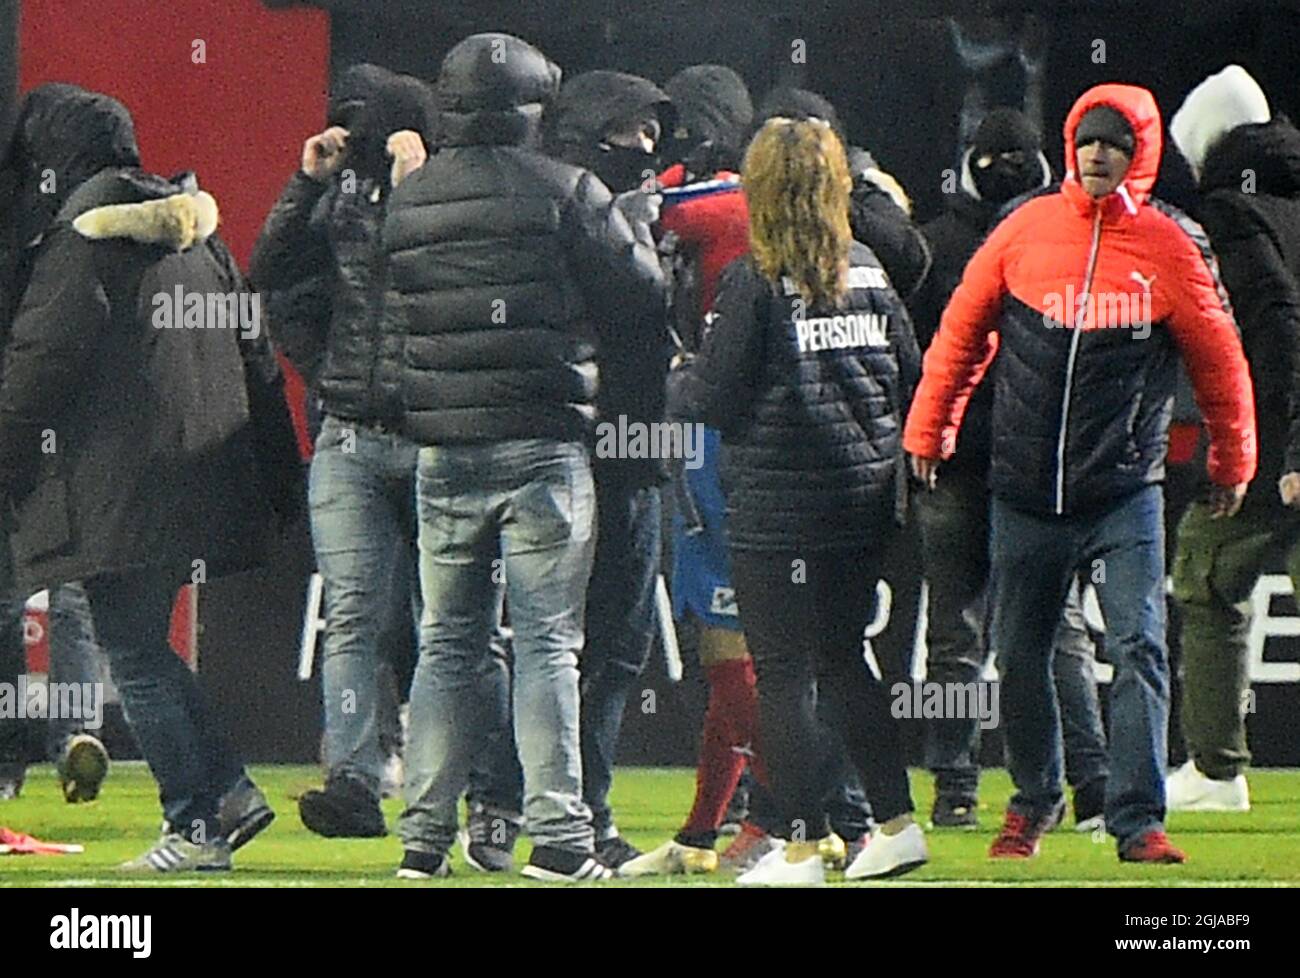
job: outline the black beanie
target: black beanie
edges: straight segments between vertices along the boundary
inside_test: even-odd
[[[769,91],[762,101],[756,121],[756,128],[773,117],[786,117],[798,120],[818,118],[828,123],[848,149],[847,141],[835,108],[828,100],[814,92],[799,88],[781,87]]]
[[[1023,113],[1009,108],[999,108],[989,113],[977,128],[972,144],[969,165],[971,176],[982,200],[1001,203],[1042,185],[1046,176],[1038,132]],[[1002,153],[1022,152],[1024,158],[1019,164],[1000,159]]]
[[[1075,132],[1075,147],[1077,148],[1099,139],[1122,150],[1131,157],[1135,149],[1135,136],[1133,130],[1125,116],[1117,110],[1107,105],[1098,105],[1086,112],[1080,120]]]

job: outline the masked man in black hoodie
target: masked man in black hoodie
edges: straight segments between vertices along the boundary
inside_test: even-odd
[[[386,611],[394,604],[413,637],[420,606],[415,580],[414,444],[398,434],[401,338],[384,306],[386,268],[380,234],[398,166],[411,170],[426,159],[425,139],[433,123],[432,93],[422,81],[363,64],[347,70],[332,116],[346,120],[305,141],[302,163],[268,216],[249,266],[255,283],[276,297],[323,281],[328,301],[311,321],[291,309],[271,326],[293,358],[319,347],[319,360],[298,360],[324,415],[312,458],[309,495],[313,544],[323,584],[325,626],[322,677],[325,761],[328,771],[325,789],[305,792],[298,803],[304,826],[326,837],[377,836],[386,832],[379,801],[384,766],[379,725],[385,685],[379,643]]]
[[[1196,175],[1202,196],[1196,212],[1218,257],[1223,281],[1231,299],[1253,379],[1259,444],[1259,477],[1251,485],[1236,519],[1214,519],[1203,502],[1193,502],[1179,522],[1172,573],[1173,593],[1181,609],[1183,689],[1182,728],[1190,759],[1166,781],[1169,810],[1246,812],[1251,805],[1244,771],[1250,760],[1244,720],[1250,687],[1248,633],[1251,591],[1260,574],[1282,555],[1290,578],[1300,593],[1300,355],[1300,133],[1286,117],[1272,115],[1265,93],[1244,69],[1232,64],[1192,90],[1169,126],[1173,139]]]
[[[539,153],[542,114],[559,90],[560,70],[535,48],[508,34],[478,34],[456,44],[443,61],[438,84],[438,151],[393,194],[384,228],[393,296],[406,332],[402,372],[403,432],[421,444],[417,475],[421,585],[425,607],[412,702],[405,812],[400,827],[406,854],[398,874],[412,878],[447,875],[447,853],[456,832],[457,807],[485,713],[472,681],[488,649],[502,600],[506,600],[514,638],[514,724],[525,784],[524,817],[534,848],[524,875],[543,880],[601,879],[611,872],[595,858],[591,811],[583,799],[579,727],[579,655],[583,647],[586,592],[592,565],[595,496],[587,443],[594,432],[600,360],[614,361],[630,334],[626,325],[663,317],[667,293],[653,246],[637,235],[598,176]]]
[[[93,621],[137,742],[158,782],[167,825],[159,843],[123,869],[156,872],[229,869],[232,852],[275,817],[247,775],[188,667],[171,651],[168,638],[172,601],[179,586],[258,566],[273,522],[291,520],[301,507],[300,466],[278,370],[260,324],[259,305],[215,231],[218,208],[190,174],[169,180],[141,171],[131,118],[120,102],[73,86],[54,84],[30,92],[20,115],[11,157],[21,187],[12,216],[21,244],[18,295],[0,383],[0,504],[14,510],[13,554],[19,595],[70,581],[84,581]]]
[[[629,693],[648,659],[655,631],[655,593],[662,551],[660,486],[665,460],[627,457],[616,432],[641,430],[651,437],[665,421],[663,397],[669,354],[662,315],[650,321],[629,316],[610,326],[625,334],[620,345],[599,350],[598,427],[593,469],[597,506],[597,541],[587,598],[586,643],[581,659],[581,717],[584,799],[591,808],[597,856],[614,869],[640,854],[618,831],[608,799],[621,723]],[[648,225],[656,219],[658,199],[649,185],[658,171],[660,138],[672,130],[675,116],[668,96],[650,80],[618,72],[594,71],[567,80],[545,119],[548,153],[566,162],[592,171],[612,191],[639,235],[650,241]]]
[[[932,492],[919,494],[916,503],[928,587],[927,682],[964,684],[979,681],[986,658],[985,587],[989,573],[987,484],[993,384],[986,379],[971,398],[956,454]],[[1035,130],[1023,113],[1005,107],[988,113],[963,156],[960,177],[948,195],[949,211],[923,226],[934,259],[929,276],[914,303],[916,330],[922,349],[928,345],[938,327],[940,316],[968,261],[1003,208],[1013,199],[1050,185],[1052,176]],[[1073,789],[1076,827],[1085,832],[1096,827],[1102,811],[1107,774],[1106,745],[1093,670],[1095,651],[1083,614],[1078,583],[1072,588],[1057,634],[1053,673],[1062,716],[1066,779]],[[927,729],[927,763],[937,782],[931,821],[935,827],[970,828],[977,827],[980,727],[977,717],[935,719]]]

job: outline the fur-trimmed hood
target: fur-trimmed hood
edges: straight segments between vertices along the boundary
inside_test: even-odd
[[[183,251],[207,239],[217,230],[219,214],[214,197],[199,188],[193,174],[186,173],[170,180],[139,170],[103,170],[75,191],[59,215],[59,220],[70,222],[78,233],[89,239],[128,239],[141,244],[164,247],[174,251]]]

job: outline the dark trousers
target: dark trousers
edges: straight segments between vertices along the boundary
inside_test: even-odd
[[[832,731],[840,736],[880,823],[913,810],[898,726],[891,715],[888,686],[875,678],[864,661],[864,633],[872,615],[875,584],[879,576],[870,552],[860,550],[788,553],[732,550],[732,568],[740,614],[754,661],[758,685],[761,745],[773,794],[782,816],[782,836],[817,840],[827,833],[824,805],[826,741],[816,711],[820,696]]]
[[[158,785],[165,818],[174,831],[194,840],[217,838],[217,813],[219,797],[245,779],[244,767],[190,669],[171,649],[168,639],[172,603],[179,583],[171,576],[149,570],[93,578],[84,582],[94,629],[109,661],[111,674],[132,732]]]
[[[987,655],[986,614],[986,583],[989,578],[989,493],[980,479],[956,472],[917,498],[916,512],[922,540],[925,574],[929,584],[927,611],[927,682],[962,685],[979,681]],[[1084,621],[1078,587],[1073,586],[1056,631],[1052,664],[1053,680],[1061,717],[1067,782],[1076,789],[1107,776],[1107,750],[1093,670],[1095,650]],[[980,727],[976,717],[933,718],[927,724],[926,765],[935,775],[936,793],[970,804],[978,798]]]
[[[1009,771],[1016,789],[1009,807],[1034,817],[1050,812],[1061,796],[1062,745],[1060,716],[1052,678],[1053,641],[1073,578],[1082,571],[1094,581],[1106,629],[1107,652],[1116,667],[1110,695],[1110,769],[1104,811],[1107,830],[1122,844],[1162,825],[1165,812],[1164,785],[1169,694],[1165,602],[1163,492],[1154,484],[1094,512],[1060,517],[1025,513],[995,499],[991,511],[990,637],[998,658]]]
[[[591,579],[587,591],[586,639],[581,661],[581,729],[584,799],[591,808],[597,841],[615,831],[608,799],[621,724],[629,696],[648,659],[656,630],[655,589],[662,554],[662,513],[659,487],[636,487],[596,469],[597,538]]]
[[[16,593],[7,527],[0,526],[0,681],[16,691],[18,678],[26,672],[25,650],[23,632],[24,599]],[[25,774],[26,752],[23,721],[15,717],[7,718],[0,716],[0,781],[11,780],[21,782]]]

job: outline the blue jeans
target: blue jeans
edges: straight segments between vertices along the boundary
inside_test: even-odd
[[[628,697],[647,662],[654,639],[656,624],[655,592],[662,551],[662,511],[660,488],[629,486],[615,478],[598,478],[596,489],[598,531],[591,579],[587,592],[586,645],[581,658],[581,729],[584,799],[591,808],[597,840],[617,834],[608,800],[619,735]]]
[[[514,639],[514,729],[524,776],[524,819],[534,845],[589,852],[594,848],[590,809],[582,799],[578,658],[583,646],[586,591],[593,561],[594,489],[586,450],[581,444],[538,440],[517,440],[489,444],[428,447],[420,451],[417,480],[421,587],[425,604],[412,697],[404,812],[398,829],[407,851],[447,852],[457,829],[457,801],[492,718],[479,681],[485,662],[490,661],[503,598],[507,601]]]
[[[1016,789],[1010,807],[1034,816],[1047,812],[1061,797],[1062,750],[1059,712],[1052,678],[1053,640],[1073,577],[1079,572],[1094,582],[1106,627],[1107,650],[1116,670],[1110,696],[1110,770],[1105,803],[1106,828],[1122,845],[1148,831],[1162,827],[1165,811],[1164,775],[1169,704],[1169,676],[1165,632],[1163,491],[1151,485],[1097,512],[1063,517],[1026,514],[994,499],[991,514],[991,641],[998,657],[1009,770]]]
[[[95,632],[105,651],[130,729],[159,787],[164,816],[173,829],[189,838],[216,839],[218,802],[222,795],[247,779],[242,762],[189,668],[172,650],[168,641],[172,603],[180,582],[167,575],[148,570],[90,578],[84,584]]]
[[[396,434],[326,415],[317,438],[309,477],[309,506],[317,567],[322,576],[325,618],[322,675],[325,762],[331,777],[345,776],[357,781],[378,797],[384,760],[379,737],[380,658],[379,645],[394,580],[403,580],[408,588],[413,630],[421,608],[414,575],[394,572],[394,561],[406,560],[413,569],[416,562],[415,471],[418,446]]]
[[[989,578],[989,494],[982,482],[956,474],[918,497],[916,513],[922,537],[925,574],[929,582],[927,620],[927,681],[966,685],[980,680],[986,655],[986,583]],[[1073,586],[1056,632],[1053,676],[1063,727],[1066,780],[1075,789],[1107,775],[1105,742],[1093,668],[1095,649],[1084,620],[1078,587]],[[937,794],[970,804],[978,798],[980,727],[976,717],[935,719],[926,724],[926,766],[935,776]]]
[[[68,583],[49,589],[49,683],[93,684],[100,681],[98,658],[101,653],[96,639],[86,592],[81,583]],[[52,762],[58,763],[69,739],[85,731],[84,722],[75,718],[60,718],[49,720],[47,734],[47,754]]]

